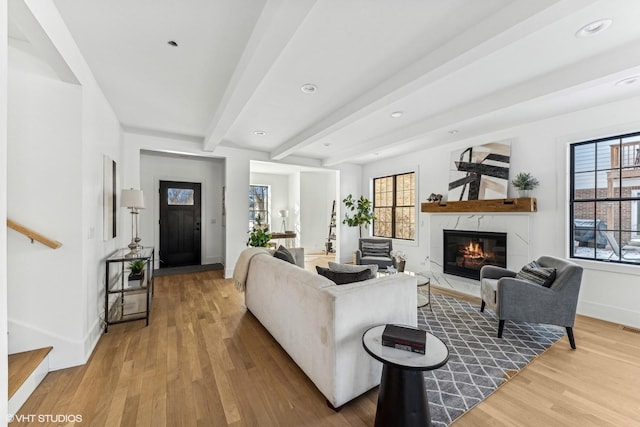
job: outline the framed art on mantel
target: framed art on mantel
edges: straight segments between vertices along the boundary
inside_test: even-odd
[[[508,190],[511,140],[488,143],[469,147],[452,152],[448,200],[454,201],[497,199],[506,198]]]
[[[106,241],[116,237],[117,233],[117,217],[116,213],[117,205],[117,171],[116,162],[112,160],[109,156],[105,155],[103,157],[103,240]]]

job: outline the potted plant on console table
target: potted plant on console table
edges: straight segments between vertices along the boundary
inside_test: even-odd
[[[145,273],[144,269],[146,264],[144,260],[140,259],[130,261],[129,265],[130,273],[128,277],[129,285],[131,287],[142,287],[144,280]]]

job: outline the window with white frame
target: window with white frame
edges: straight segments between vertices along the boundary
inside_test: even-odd
[[[258,219],[263,224],[270,224],[269,211],[269,186],[257,185],[250,185],[249,192],[249,230],[252,230]]]

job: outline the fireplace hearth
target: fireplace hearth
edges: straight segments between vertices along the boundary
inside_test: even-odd
[[[506,268],[507,262],[507,234],[496,232],[484,232],[457,230],[443,230],[443,240],[444,244],[443,257],[443,273],[480,280],[480,269],[485,265],[493,265]]]

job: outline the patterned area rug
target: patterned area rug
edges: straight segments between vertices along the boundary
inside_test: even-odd
[[[532,359],[541,354],[564,335],[564,329],[556,326],[536,324],[505,322],[502,340],[496,337],[498,322],[492,311],[485,309],[484,313],[479,312],[479,306],[447,296],[432,293],[433,312],[426,306],[418,309],[418,323],[420,328],[426,330],[443,340],[449,348],[450,356],[448,363],[437,370],[425,372],[425,381],[433,426],[446,426],[487,397],[504,381],[507,371],[519,370],[526,366]],[[426,291],[418,290],[426,295]]]

